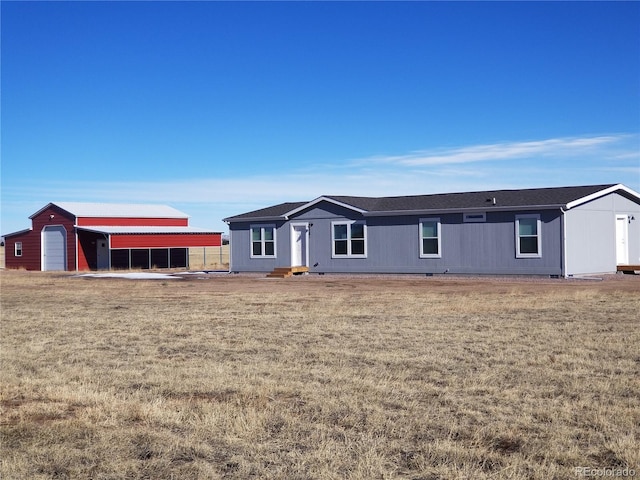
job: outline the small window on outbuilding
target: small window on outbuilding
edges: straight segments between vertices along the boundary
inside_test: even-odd
[[[16,242],[14,248],[14,253],[16,257],[21,257],[23,251],[22,242]]]

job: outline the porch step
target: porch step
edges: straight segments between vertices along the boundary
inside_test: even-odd
[[[274,269],[271,273],[267,274],[267,278],[286,278],[292,276],[296,274],[300,274],[308,272],[309,268],[305,266],[296,266],[294,267],[279,267]]]
[[[617,270],[618,272],[622,272],[628,274],[635,274],[636,271],[640,272],[640,265],[617,265]]]

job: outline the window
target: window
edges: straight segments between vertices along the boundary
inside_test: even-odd
[[[537,258],[541,257],[541,224],[539,215],[518,215],[515,222],[516,244],[516,258]]]
[[[16,242],[14,246],[14,252],[16,257],[21,257],[22,255],[22,242]]]
[[[357,222],[332,222],[332,257],[347,257],[366,258],[366,225],[362,222]]]
[[[439,218],[426,218],[420,220],[420,258],[441,258],[441,226]]]
[[[263,226],[251,226],[251,257],[275,257],[275,225],[265,225]]]

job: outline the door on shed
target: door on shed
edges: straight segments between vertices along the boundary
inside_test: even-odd
[[[42,232],[42,270],[47,271],[66,270],[66,229],[61,225],[55,226],[45,226]]]
[[[617,265],[621,265],[628,264],[629,260],[628,237],[628,219],[627,215],[616,215],[616,261]]]
[[[308,224],[292,224],[291,238],[292,246],[291,266],[308,266],[308,233],[309,231]]]
[[[108,241],[105,239],[99,239],[96,241],[97,255],[97,270],[108,270],[110,267],[109,262],[110,264]]]

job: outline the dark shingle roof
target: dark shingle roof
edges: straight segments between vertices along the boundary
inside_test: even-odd
[[[343,203],[371,212],[383,212],[419,210],[438,210],[484,208],[493,206],[493,199],[495,198],[495,207],[520,207],[566,205],[571,202],[613,186],[614,184],[602,185],[511,190],[496,190],[472,192],[408,196],[384,197],[373,198],[369,197],[356,197],[334,196],[328,197]]]
[[[283,216],[289,212],[304,205],[309,202],[287,202],[276,205],[252,211],[225,219],[226,220],[236,220],[270,218],[275,218]]]
[[[387,197],[364,197],[327,195],[323,197],[373,214],[377,212],[403,212],[433,210],[510,208],[563,206],[616,185],[616,184],[508,190],[494,190],[471,192]],[[292,211],[305,206],[308,202],[289,202],[231,217],[225,220],[239,221],[245,219],[261,219],[267,217],[281,217]]]

